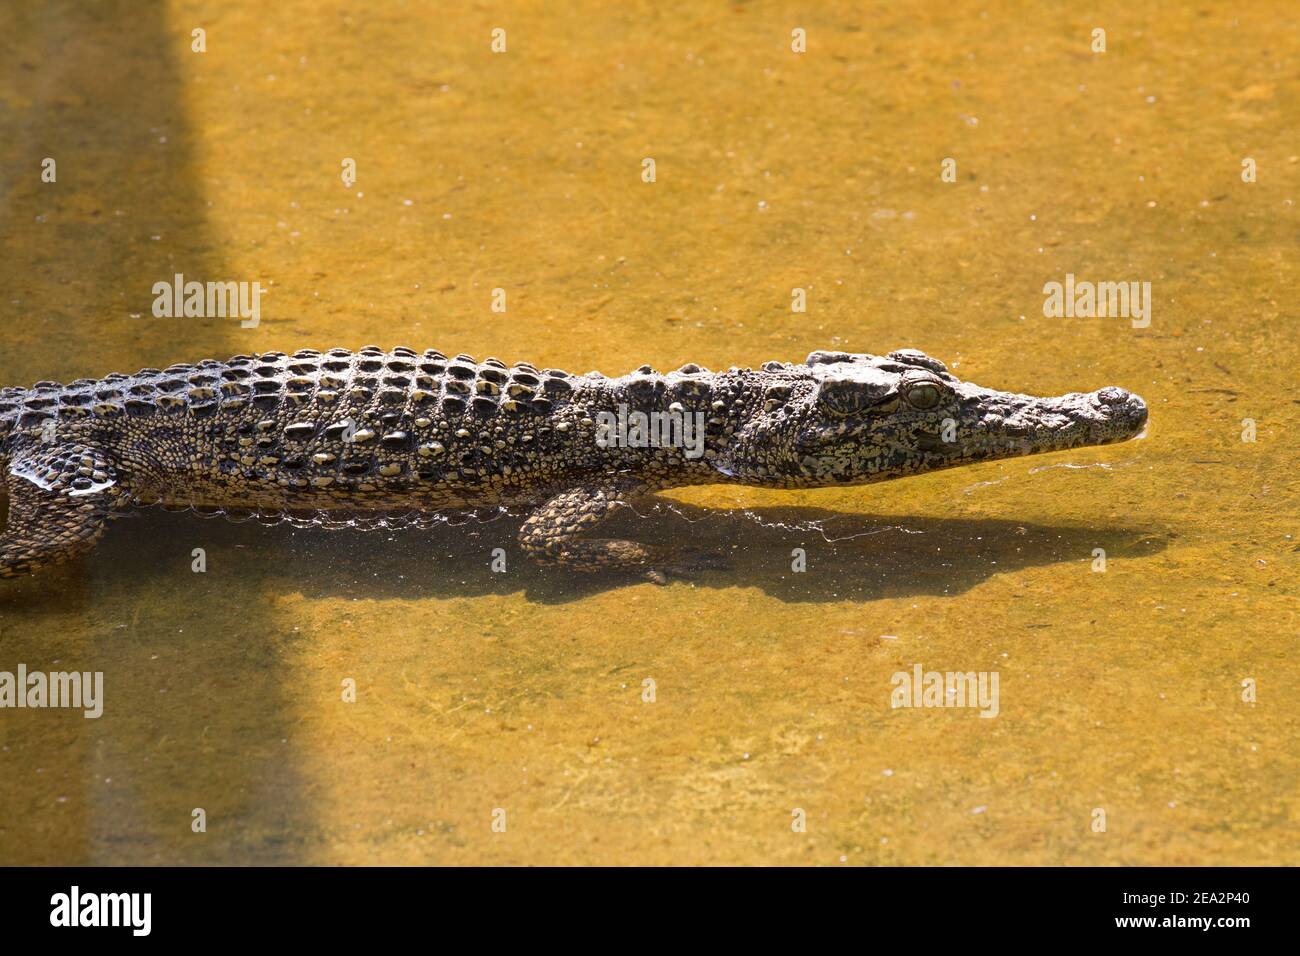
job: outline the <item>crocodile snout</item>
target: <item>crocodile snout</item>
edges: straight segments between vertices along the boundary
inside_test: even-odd
[[[1121,440],[1138,434],[1146,424],[1148,415],[1147,406],[1141,397],[1122,388],[1111,386],[1100,389],[1092,395],[1094,403],[1105,416],[1106,425],[1117,433],[1112,440]]]

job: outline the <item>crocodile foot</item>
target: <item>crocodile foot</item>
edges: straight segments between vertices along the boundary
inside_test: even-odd
[[[520,530],[520,544],[526,552],[538,563],[586,572],[634,572],[662,585],[671,578],[692,579],[704,572],[728,568],[729,562],[723,555],[695,548],[677,549],[616,538],[586,537],[589,532],[642,491],[634,486],[612,485],[570,489],[555,496],[536,509]]]
[[[21,450],[10,463],[6,474],[0,476],[8,502],[8,518],[0,537],[0,578],[18,577],[71,558],[91,548],[103,531],[116,491],[115,467],[96,449],[74,443]]]

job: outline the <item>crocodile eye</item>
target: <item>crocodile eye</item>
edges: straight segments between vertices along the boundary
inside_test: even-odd
[[[911,386],[905,390],[904,396],[908,403],[918,409],[926,410],[931,409],[940,404],[941,394],[939,387],[933,383],[927,382],[921,382]]]

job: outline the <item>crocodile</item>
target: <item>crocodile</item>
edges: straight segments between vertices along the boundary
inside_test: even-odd
[[[663,375],[648,366],[615,378],[411,349],[275,351],[76,381],[0,389],[0,467],[9,513],[0,541],[0,577],[15,577],[78,555],[93,546],[111,518],[147,504],[267,513],[447,515],[491,508],[526,511],[518,539],[524,553],[544,564],[581,571],[638,569],[655,579],[708,564],[707,556],[591,534],[606,517],[639,497],[673,487],[719,483],[786,489],[862,485],[976,462],[1123,441],[1141,433],[1148,413],[1143,399],[1117,386],[1047,398],[990,389],[960,380],[940,361],[912,348],[879,355],[816,350],[802,363],[778,362],[713,372],[691,363]]]

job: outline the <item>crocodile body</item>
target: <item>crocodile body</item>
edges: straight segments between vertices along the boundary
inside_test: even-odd
[[[1047,399],[986,389],[955,379],[939,361],[909,349],[882,356],[816,351],[804,362],[711,372],[691,364],[662,375],[647,366],[617,379],[408,349],[369,348],[239,356],[85,380],[0,390],[0,467],[9,504],[8,524],[0,538],[0,577],[15,576],[70,557],[93,545],[111,516],[143,503],[264,512],[445,513],[492,507],[529,508],[519,542],[533,558],[575,569],[638,568],[659,576],[680,560],[632,541],[592,538],[587,533],[614,509],[637,496],[688,485],[724,482],[786,489],[863,484],[977,461],[1124,440],[1138,433],[1147,419],[1142,400],[1117,387]]]

